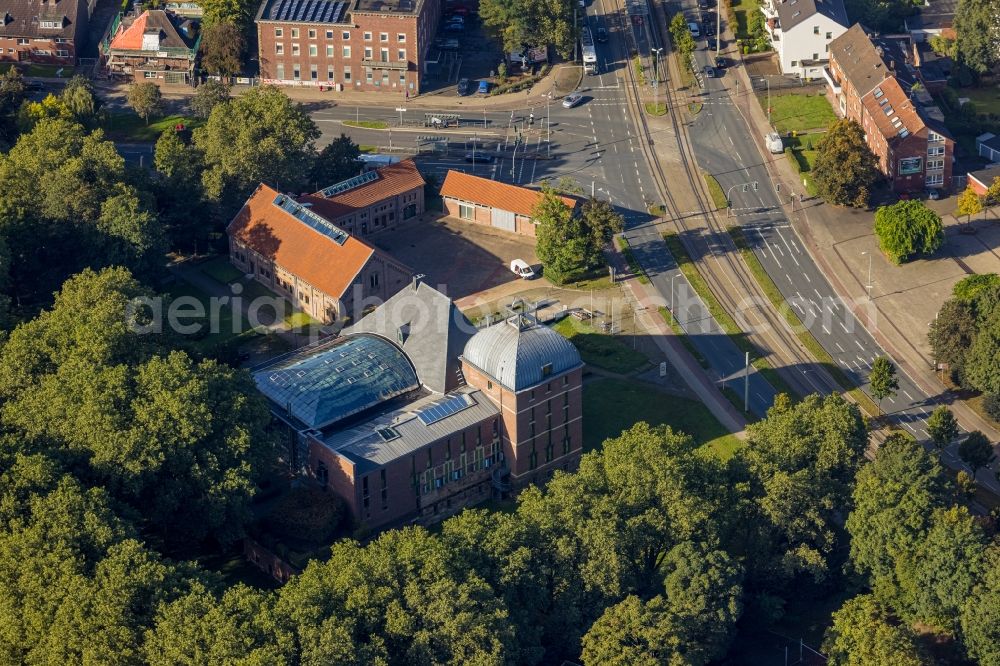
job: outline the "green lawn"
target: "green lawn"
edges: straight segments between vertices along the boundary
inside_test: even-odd
[[[667,107],[665,103],[661,102],[655,104],[647,101],[644,105],[645,110],[648,115],[661,116],[665,115],[667,111]]]
[[[23,76],[30,77],[55,78],[71,78],[74,74],[74,68],[71,66],[65,66],[45,64],[36,64],[28,63],[17,65]],[[10,69],[15,64],[11,63],[2,63],[0,66],[0,73],[4,73]],[[58,77],[57,72],[61,68],[63,71],[61,77]]]
[[[810,196],[816,196],[818,191],[812,177],[811,172],[819,151],[793,148],[787,148],[786,153],[791,161],[793,166],[801,176],[805,189]]]
[[[965,97],[970,99],[974,106],[975,111],[980,114],[993,114],[1000,115],[1000,85],[991,85],[978,88],[963,88],[956,91],[958,97]]]
[[[704,449],[725,460],[743,445],[739,439],[727,432],[704,405],[699,402],[678,397],[665,393],[646,383],[608,378],[591,381],[584,385],[583,402],[585,416],[584,435],[584,446],[587,451],[599,447],[605,439],[616,436],[639,421],[645,421],[653,425],[669,425],[674,429],[688,434]]]
[[[178,115],[173,115],[150,120],[149,124],[134,113],[113,113],[103,122],[102,127],[109,138],[120,141],[147,142],[155,142],[163,131],[172,129],[179,124],[183,124],[187,129],[193,129],[203,124],[201,119]]]
[[[219,306],[217,319],[212,317],[210,296],[193,285],[179,280],[168,288],[167,293],[175,299],[182,297],[192,297],[200,303],[205,314],[201,317],[186,317],[180,322],[186,325],[196,323],[202,326],[201,330],[190,334],[194,347],[199,351],[206,354],[212,354],[227,345],[238,345],[253,338],[256,334],[251,328],[241,312],[234,331],[234,314],[232,308],[227,304]],[[182,310],[186,312],[191,309],[187,306]]]
[[[824,130],[837,119],[832,106],[823,94],[786,94],[778,95],[772,93],[770,101],[771,107],[771,119],[776,131],[784,135],[791,131],[799,133],[815,130]],[[768,95],[764,93],[758,93],[758,98],[762,108],[767,111]]]
[[[230,262],[228,256],[219,256],[204,262],[201,266],[201,271],[221,284],[230,284],[237,281],[243,277],[243,273]]]
[[[718,181],[715,177],[707,172],[702,172],[705,179],[710,196],[716,209],[724,209],[728,207],[728,201],[726,195]]]
[[[626,374],[637,370],[650,363],[646,356],[628,347],[615,337],[598,332],[590,325],[571,316],[567,316],[552,328],[569,340],[577,347],[585,363],[613,372]]]
[[[344,125],[352,127],[371,129],[387,129],[389,126],[387,122],[383,121],[369,121],[343,121]]]

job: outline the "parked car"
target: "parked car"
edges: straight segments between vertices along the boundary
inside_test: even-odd
[[[606,43],[608,40],[608,35],[607,30],[603,27],[598,27],[596,35],[596,41],[600,43]]]
[[[450,39],[443,40],[442,44],[441,49],[447,51],[456,51],[460,49],[460,43],[458,39],[452,38]]]
[[[478,91],[477,89],[478,94],[484,95],[488,94],[491,88],[490,82],[483,80],[481,80],[478,85]]]
[[[709,3],[705,0],[699,0],[698,6],[700,10],[707,10],[709,7]]]
[[[510,269],[514,274],[523,279],[532,279],[535,277],[535,273],[531,267],[524,261],[520,259],[516,259],[510,262]]]
[[[707,46],[709,50],[715,50],[717,47],[717,43],[715,38],[710,36],[707,40]]]
[[[724,69],[727,64],[725,57],[721,56],[717,56],[714,60],[716,69]]]
[[[929,200],[940,200],[940,191],[937,189],[928,189],[927,196]]]
[[[701,34],[700,29],[697,23],[693,22],[689,22],[688,27],[693,37],[696,39],[700,38]]]
[[[459,15],[453,15],[447,19],[448,24],[455,23],[464,25],[465,21],[464,17]]]
[[[464,25],[456,23],[448,23],[445,27],[445,31],[452,32],[464,31]]]
[[[562,101],[562,106],[565,108],[572,108],[581,103],[583,99],[583,95],[577,91],[566,96]]]
[[[460,96],[464,96],[470,94],[470,82],[468,78],[462,78],[458,83],[457,87],[457,91]]]
[[[771,132],[765,136],[766,145],[770,153],[775,154],[782,154],[784,151],[784,147],[782,139],[779,133],[775,132]]]
[[[495,155],[490,153],[478,152],[474,153],[470,152],[465,154],[465,162],[472,163],[477,163],[492,164],[496,159]]]
[[[712,66],[705,66],[704,69],[705,76],[708,78],[716,78],[716,72]]]
[[[710,19],[706,20],[704,24],[704,28],[705,34],[711,36],[715,34],[715,23],[714,19],[710,18]]]

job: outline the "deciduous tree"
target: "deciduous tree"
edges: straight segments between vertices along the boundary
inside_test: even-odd
[[[985,393],[1000,393],[1000,309],[996,309],[986,321],[978,325],[974,340],[964,359],[964,366],[963,383]]]
[[[1000,55],[996,47],[1000,40],[1000,23],[997,19],[997,9],[995,3],[990,0],[962,0],[958,5],[954,19],[954,26],[957,38],[956,47],[958,62],[979,75],[987,74],[1000,60]]]
[[[939,450],[943,450],[958,436],[959,430],[958,423],[950,409],[943,405],[936,408],[927,419],[927,429],[935,445]]]
[[[871,370],[869,374],[869,382],[872,395],[878,402],[880,412],[882,400],[895,396],[899,387],[895,366],[888,357],[880,356],[873,361]]]
[[[134,82],[128,87],[126,99],[129,105],[137,115],[149,124],[150,118],[161,113],[163,109],[163,102],[161,90],[156,83],[148,82]]]
[[[967,186],[959,195],[956,202],[957,208],[957,215],[963,215],[967,216],[967,223],[971,223],[971,217],[983,211],[983,204],[982,200],[976,191],[971,186]]]
[[[72,114],[75,120],[86,127],[91,127],[95,125],[97,120],[97,112],[100,104],[91,82],[87,77],[80,75],[75,75],[69,81],[60,95],[61,99]]]
[[[286,190],[296,191],[306,182],[314,155],[314,142],[319,136],[319,129],[298,103],[294,103],[282,92],[273,86],[262,86],[251,90],[214,108],[206,124],[194,130],[194,145],[203,153],[206,166],[202,179],[207,197],[222,203],[228,217],[261,182]]]
[[[591,197],[582,204],[580,213],[584,223],[592,235],[594,245],[599,248],[603,247],[612,239],[614,235],[622,232],[624,228],[624,218],[614,208],[610,202]]]
[[[887,257],[896,264],[903,263],[916,254],[930,255],[943,245],[944,231],[940,216],[921,201],[915,200],[906,200],[878,208],[875,215],[874,231],[879,240],[880,247]]]
[[[995,457],[993,448],[988,438],[981,432],[977,430],[969,433],[963,441],[959,444],[958,451],[959,456],[966,464],[970,466],[972,477],[975,478],[977,471],[991,462]]]
[[[937,362],[948,364],[953,372],[961,372],[967,354],[976,335],[976,319],[972,306],[954,299],[945,302],[937,316],[930,326],[928,338]]]
[[[593,239],[583,222],[580,216],[574,215],[570,207],[550,188],[545,185],[542,198],[535,207],[532,216],[536,224],[536,254],[543,263],[547,277],[560,283],[567,281],[594,265],[595,255],[600,257],[600,250],[594,246]]]
[[[828,663],[834,666],[921,666],[927,662],[917,642],[914,632],[896,619],[871,595],[863,595],[848,600],[833,616],[832,626],[827,630],[822,648],[828,657]]]
[[[316,190],[342,181],[358,174],[362,167],[359,146],[343,133],[321,150],[314,161],[310,174],[309,181]]]
[[[988,549],[985,557],[985,575],[975,586],[971,595],[963,605],[961,617],[962,640],[971,658],[978,664],[985,666],[997,666],[1000,662],[1000,549],[995,545]]]
[[[865,143],[863,129],[855,121],[844,119],[833,124],[818,143],[816,163],[811,171],[820,195],[829,203],[857,207],[867,207],[872,188],[880,176],[876,158]]]
[[[200,46],[202,67],[211,74],[226,77],[239,75],[242,70],[242,57],[245,46],[243,35],[239,27],[231,21],[224,21],[210,24],[204,29]]]
[[[228,101],[230,94],[230,90],[229,86],[214,79],[209,79],[197,87],[194,95],[189,102],[189,106],[196,117],[203,119],[208,119],[213,109],[220,104]]]

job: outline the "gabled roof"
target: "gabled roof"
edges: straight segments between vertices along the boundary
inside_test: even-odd
[[[130,22],[126,19],[122,21],[116,33],[111,39],[110,48],[115,50],[144,51],[144,35],[155,33],[158,37],[158,48],[149,51],[157,52],[165,48],[179,48],[188,49],[192,48],[195,42],[194,30],[195,24],[188,19],[177,17],[163,10],[147,10]],[[177,27],[183,23],[189,25],[192,32],[191,37],[185,37]]]
[[[454,389],[460,385],[459,358],[476,329],[445,294],[415,279],[411,286],[400,291],[343,333],[348,334],[365,332],[378,334],[396,342],[408,356],[415,367],[422,384],[431,391],[443,393]]]
[[[544,195],[539,191],[525,188],[467,174],[449,169],[441,188],[440,195],[516,213],[531,218],[534,208]],[[565,196],[559,198],[572,209],[576,207],[578,200]]]
[[[880,133],[886,140],[903,139],[922,130],[926,125],[915,105],[909,98],[896,79],[892,77],[882,82],[862,97],[862,103]]]
[[[86,14],[86,0],[50,0],[43,2],[36,0],[0,0],[0,38],[16,37],[35,38],[73,38],[76,29],[75,18],[80,13]],[[56,28],[41,28],[42,21],[58,23]]]
[[[782,32],[787,32],[799,24],[816,15],[822,15],[847,28],[848,19],[843,0],[776,0],[777,11]]]
[[[1000,178],[1000,165],[993,165],[982,169],[968,173],[967,177],[976,181],[983,187],[988,189],[996,178]]]
[[[331,297],[339,298],[348,290],[354,279],[373,255],[380,252],[362,241],[339,230],[327,223],[333,231],[325,234],[288,211],[288,197],[263,184],[255,191],[227,227],[230,236],[263,256],[274,260],[277,264]],[[324,220],[319,215],[318,226],[322,227]],[[284,207],[278,204],[279,198],[287,203]]]
[[[358,185],[334,194],[325,193],[341,184],[333,184],[313,194],[298,197],[300,202],[309,204],[319,213],[332,220],[352,213],[356,210],[366,208],[376,203],[424,186],[425,182],[412,159],[407,159],[379,168],[355,178],[361,181]],[[342,183],[349,185],[352,178]]]
[[[901,84],[907,91],[915,80],[915,71],[910,63],[911,57],[898,39],[873,35],[862,24],[856,23],[844,33],[830,42],[830,58],[835,60],[846,78],[862,97],[886,78],[894,76],[900,79]]]

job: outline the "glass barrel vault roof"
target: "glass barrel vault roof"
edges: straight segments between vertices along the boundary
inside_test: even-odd
[[[418,388],[419,382],[413,366],[404,353],[388,340],[375,335],[357,334],[338,339],[330,345],[290,357],[254,373],[254,379],[258,389],[280,409],[310,429],[319,429],[381,403]]]

